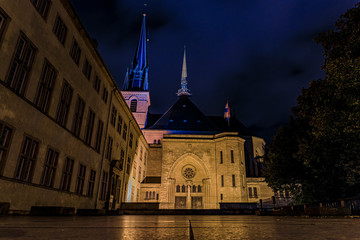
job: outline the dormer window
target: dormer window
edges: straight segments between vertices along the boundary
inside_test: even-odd
[[[135,99],[131,100],[130,108],[131,112],[136,112],[137,110],[137,101],[138,100]]]

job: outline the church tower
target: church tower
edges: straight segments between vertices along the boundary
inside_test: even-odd
[[[148,89],[148,67],[147,46],[146,19],[146,14],[143,14],[143,18],[141,30],[137,47],[135,54],[134,59],[131,65],[127,70],[122,91],[121,92],[124,98],[135,118],[137,122],[141,129],[145,127],[147,118],[148,110],[150,103],[150,97]]]

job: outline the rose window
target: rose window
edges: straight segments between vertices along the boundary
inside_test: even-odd
[[[185,166],[183,169],[183,176],[188,179],[190,179],[194,177],[196,173],[195,168],[191,166]]]

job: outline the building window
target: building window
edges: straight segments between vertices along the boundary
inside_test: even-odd
[[[252,188],[250,187],[248,188],[249,194],[249,198],[252,198],[253,196],[252,192]]]
[[[133,171],[133,178],[136,179],[136,163],[134,160]]]
[[[180,185],[177,185],[176,188],[176,192],[180,192]]]
[[[284,196],[284,191],[280,190],[279,193],[280,191],[280,197],[283,198]]]
[[[128,157],[127,166],[126,173],[129,174],[130,173],[130,169],[131,161],[130,157]]]
[[[101,80],[100,79],[96,74],[94,84],[93,86],[97,93],[101,92],[100,91]]]
[[[121,133],[122,127],[122,123],[123,121],[120,115],[118,115],[118,118],[117,131],[120,135]]]
[[[220,164],[223,164],[223,153],[224,152],[220,151]]]
[[[28,80],[32,67],[36,53],[36,48],[28,39],[22,32],[21,34],[15,51],[14,58],[10,67],[7,79],[7,86],[20,95],[24,95]]]
[[[224,187],[224,175],[221,175],[221,187]]]
[[[54,180],[55,176],[56,168],[57,166],[59,153],[56,151],[50,148],[49,148],[47,152],[46,158],[45,161],[44,168],[42,176],[41,184],[45,186],[52,187],[53,187]]]
[[[258,198],[257,188],[255,186],[253,189],[254,198]]]
[[[10,144],[11,137],[13,132],[13,129],[2,122],[0,122],[0,175],[2,175],[2,172],[4,168],[7,155]]]
[[[125,153],[123,149],[121,149],[120,159],[120,163],[119,166],[120,170],[123,170],[123,167],[125,158],[123,157],[125,157]]]
[[[131,112],[136,112],[137,110],[137,101],[138,100],[135,99],[131,100],[130,108]]]
[[[108,177],[108,173],[104,171],[103,172],[102,178],[101,185],[100,200],[104,200],[106,199],[107,185]]]
[[[36,107],[43,112],[47,113],[49,108],[50,103],[53,90],[55,81],[56,79],[57,73],[54,67],[45,59],[45,61],[40,81],[36,99],[35,102]]]
[[[71,57],[78,66],[79,64],[81,54],[81,50],[76,40],[74,39],[73,38],[73,43],[70,51],[70,55]]]
[[[8,23],[10,20],[10,19],[7,14],[3,11],[1,7],[0,8],[0,44],[2,39],[2,38],[5,32],[5,30],[7,27]]]
[[[38,147],[39,143],[35,140],[31,138],[26,136],[23,143],[22,147],[15,177],[17,179],[30,182],[32,177],[33,172],[38,151]]]
[[[192,187],[193,192],[196,192],[197,188],[194,184]]]
[[[83,73],[86,77],[89,81],[91,77],[92,67],[92,66],[86,58],[84,64],[83,69]]]
[[[182,192],[185,192],[185,185],[182,185]]]
[[[231,153],[231,163],[234,163],[234,151],[232,149],[230,153]]]
[[[95,117],[95,113],[89,108],[87,121],[85,135],[85,141],[90,147],[92,138],[94,123]]]
[[[85,106],[85,102],[78,96],[77,102],[76,105],[74,117],[73,122],[72,131],[75,136],[79,137],[82,123],[84,111]]]
[[[232,186],[235,187],[236,185],[235,179],[235,175],[232,175]]]
[[[109,135],[108,140],[107,146],[106,157],[107,159],[111,160],[112,154],[112,149],[113,141],[113,137],[112,139]]]
[[[141,168],[139,165],[138,178],[138,182],[140,183],[142,179],[141,174]]]
[[[70,191],[70,187],[72,175],[73,170],[74,160],[71,159],[67,157],[65,161],[65,163],[63,171],[62,178],[61,182],[60,187],[61,190]]]
[[[46,19],[48,14],[51,2],[50,0],[31,0],[32,3],[35,7],[41,16],[45,19]]]
[[[64,80],[63,86],[60,98],[56,120],[60,125],[64,127],[66,126],[67,118],[69,110],[72,97],[73,91],[72,87]]]
[[[65,24],[61,18],[59,17],[61,16],[57,16],[54,27],[53,31],[54,33],[57,37],[60,42],[64,45],[66,38],[67,32],[67,28]]]
[[[117,112],[117,110],[116,109],[113,105],[111,115],[111,121],[110,119],[111,125],[115,127]]]
[[[83,194],[83,189],[85,178],[86,170],[86,166],[81,164],[79,166],[78,176],[76,185],[75,192],[79,194]]]
[[[290,194],[288,190],[285,190],[285,197],[288,197],[286,198],[290,197]]]
[[[98,122],[98,126],[96,136],[95,148],[97,152],[100,152],[101,144],[102,140],[103,126],[104,124],[103,123],[99,118]]]
[[[108,93],[107,89],[104,87],[103,92],[103,94],[102,98],[105,103],[107,103]]]
[[[134,134],[130,133],[129,142],[129,147],[132,148],[133,142],[133,135]]]
[[[202,192],[202,189],[200,185],[198,185],[198,191],[199,193]]]
[[[223,194],[220,194],[220,200],[223,201]]]
[[[96,173],[96,171],[92,169],[90,171],[88,186],[87,195],[88,197],[92,197],[93,195],[95,183]]]
[[[126,140],[127,132],[127,126],[128,125],[124,124],[122,137],[123,137],[124,140]]]
[[[145,199],[148,199],[148,191],[146,191],[146,194]]]

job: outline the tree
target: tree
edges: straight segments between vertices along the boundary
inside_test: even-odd
[[[348,11],[336,22],[336,29],[320,34],[315,40],[324,47],[325,62],[324,67],[326,78],[312,81],[307,89],[303,89],[301,95],[297,98],[298,105],[292,109],[295,118],[289,122],[289,126],[280,128],[274,137],[274,141],[270,144],[267,159],[266,179],[271,187],[275,189],[290,188],[298,201],[305,202],[310,202],[334,200],[340,198],[360,195],[360,3]],[[275,168],[283,168],[279,171]]]

